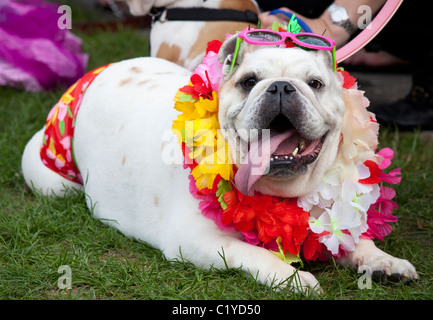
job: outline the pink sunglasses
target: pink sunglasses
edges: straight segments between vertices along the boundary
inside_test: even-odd
[[[335,43],[332,39],[319,35],[311,33],[303,33],[279,32],[271,30],[263,29],[245,29],[238,34],[240,38],[251,44],[256,45],[277,45],[285,43],[286,39],[289,38],[296,44],[303,47],[318,50],[327,50],[331,51],[335,47]]]
[[[277,45],[284,44],[288,38],[296,45],[304,48],[318,50],[325,50],[332,51],[334,66],[334,71],[336,71],[335,54],[335,43],[332,39],[319,35],[311,33],[301,33],[281,32],[265,29],[248,29],[250,28],[242,30],[238,35],[238,40],[245,40],[247,43],[255,45]],[[238,41],[236,49],[238,49],[239,41]],[[234,51],[236,57],[237,50]]]

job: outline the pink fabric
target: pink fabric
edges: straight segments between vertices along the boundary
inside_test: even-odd
[[[336,51],[336,58],[338,64],[343,61],[361,49],[371,41],[385,26],[392,17],[399,7],[404,0],[388,0],[374,19],[369,25],[369,27],[365,28],[361,33],[343,47]]]
[[[2,68],[0,68],[0,85],[24,88],[29,91],[48,90],[58,85],[69,86],[82,76],[87,65],[88,55],[81,53],[81,40],[66,29],[59,29],[58,21],[62,14],[57,13],[58,5],[39,0],[0,0],[0,61]]]

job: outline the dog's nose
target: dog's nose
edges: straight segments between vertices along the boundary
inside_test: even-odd
[[[273,94],[277,94],[279,95],[284,94],[288,95],[297,90],[288,82],[284,81],[277,81],[273,83],[268,87],[267,92]]]

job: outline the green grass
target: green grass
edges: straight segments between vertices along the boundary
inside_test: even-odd
[[[206,271],[196,268],[187,262],[170,263],[164,259],[163,254],[143,243],[127,238],[115,230],[94,219],[86,206],[83,194],[69,196],[64,199],[50,199],[35,196],[25,185],[20,170],[21,155],[26,142],[44,123],[47,113],[63,92],[63,88],[50,92],[32,93],[0,87],[0,299],[300,299],[433,299],[432,244],[433,216],[431,206],[433,202],[433,138],[418,132],[402,133],[388,128],[381,132],[381,147],[389,146],[396,150],[396,157],[392,167],[402,167],[403,182],[396,186],[399,209],[395,212],[399,219],[394,225],[394,232],[379,246],[391,254],[408,259],[416,266],[421,280],[407,285],[382,286],[374,282],[371,290],[359,290],[358,284],[359,275],[349,268],[336,266],[332,263],[310,263],[305,268],[316,276],[325,292],[321,297],[291,295],[288,291],[277,292],[258,284],[250,277],[237,270],[216,270]],[[84,51],[90,53],[89,70],[106,63],[147,54],[147,38],[141,32],[122,30],[116,34],[97,33],[90,35],[80,35],[84,42]],[[60,265],[69,265],[72,271],[72,289],[58,289],[57,281],[61,275],[57,272]]]

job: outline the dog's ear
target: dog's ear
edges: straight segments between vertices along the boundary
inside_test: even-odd
[[[228,78],[236,71],[240,64],[242,59],[242,47],[243,49],[242,41],[239,45],[238,51],[236,56],[236,60],[233,67],[233,70],[230,72],[238,39],[238,35],[233,35],[228,39],[224,42],[220,49],[218,56],[218,62],[223,64],[223,68],[222,72],[226,79]]]
[[[130,13],[135,16],[142,16],[147,15],[153,6],[156,1],[154,0],[128,0],[126,1],[129,7]]]
[[[314,53],[315,51],[316,56],[317,56],[324,62],[326,66],[332,70],[333,70],[333,60],[331,51],[321,50],[313,50]]]

